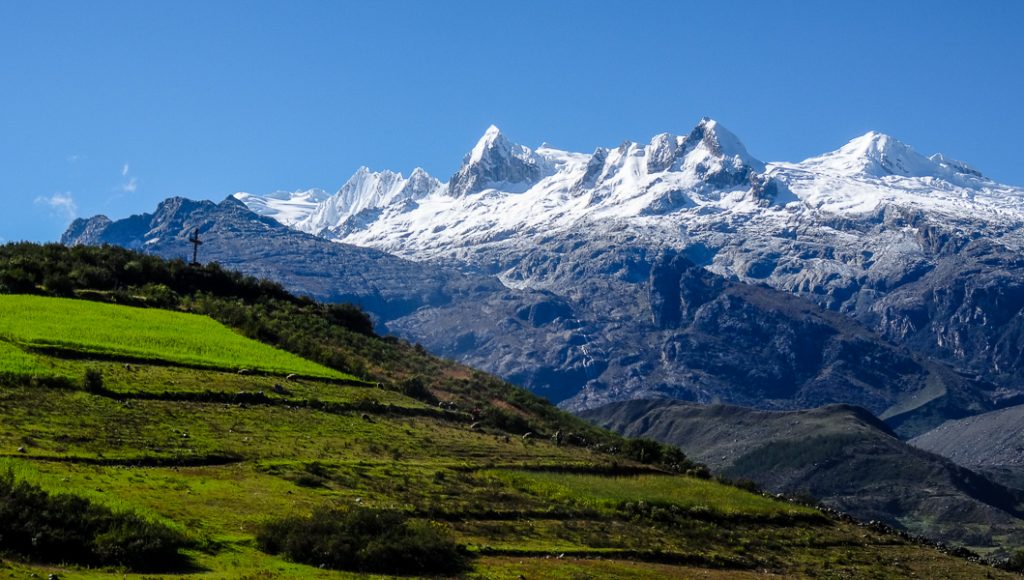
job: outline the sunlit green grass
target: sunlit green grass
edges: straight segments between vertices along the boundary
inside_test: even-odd
[[[239,455],[248,459],[303,458],[319,460],[344,457],[351,459],[440,460],[474,463],[496,462],[553,463],[581,461],[591,453],[547,444],[525,444],[516,437],[507,442],[496,436],[471,430],[467,424],[438,421],[427,417],[377,416],[364,419],[361,412],[328,413],[298,406],[207,403],[192,401],[129,400],[124,402],[80,391],[11,386],[0,389],[0,454],[10,454],[23,445],[31,455],[124,459],[143,457],[190,458],[214,454]],[[193,380],[202,385],[205,373],[198,373]],[[406,398],[407,404],[396,398],[396,407],[416,403]],[[402,397],[389,392],[387,397]]]
[[[55,347],[102,355],[115,355],[165,361],[173,363],[231,369],[247,368],[262,371],[344,379],[354,378],[292,354],[246,338],[207,317],[158,309],[146,309],[78,300],[21,295],[0,295],[0,339],[12,343],[38,347]],[[7,363],[9,347],[0,354],[5,360],[4,366],[17,366],[31,372],[29,360],[15,356]]]
[[[43,358],[25,351],[10,343],[0,341],[0,374],[30,376],[52,376],[57,374],[51,365],[47,365]]]

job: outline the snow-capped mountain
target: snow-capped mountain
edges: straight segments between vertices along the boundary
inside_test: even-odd
[[[373,172],[364,165],[332,196],[319,189],[295,192],[277,192],[264,196],[257,196],[247,193],[237,193],[233,196],[257,214],[272,218],[286,225],[314,234],[330,234],[344,229],[348,220],[360,214],[372,214],[373,210],[407,204],[406,207],[415,207],[415,202],[443,187],[443,184],[420,168],[414,169],[408,177],[392,171]]]
[[[840,217],[864,217],[884,207],[927,212],[954,224],[974,220],[995,226],[997,236],[1015,229],[1024,219],[1024,190],[995,183],[963,163],[935,155],[926,158],[890,136],[872,132],[855,139],[838,150],[797,163],[779,162],[765,164],[749,154],[738,138],[712,119],[704,119],[687,135],[658,134],[647,144],[626,142],[614,149],[599,148],[591,155],[561,151],[544,145],[535,151],[512,143],[493,125],[465,158],[462,166],[446,186],[417,169],[408,181],[391,172],[373,173],[362,167],[338,193],[314,207],[302,206],[308,216],[281,222],[340,241],[374,247],[416,260],[451,257],[472,261],[478,252],[498,245],[510,249],[540,232],[565,231],[585,223],[587,228],[626,221],[644,231],[656,230],[662,241],[673,246],[700,243],[722,246],[721,229],[740,229],[746,234],[791,235],[794,229]],[[744,279],[749,274],[737,265],[719,261],[713,269]],[[255,195],[238,198],[259,214],[274,216]],[[365,209],[379,210],[356,223],[349,220]],[[494,262],[488,254],[481,261]]]
[[[377,247],[416,259],[439,257],[452,250],[509,238],[509,234],[566,229],[583,220],[646,218],[713,205],[749,211],[786,198],[785,189],[765,175],[765,165],[750,155],[738,139],[714,120],[703,119],[687,136],[660,134],[647,144],[627,142],[614,149],[599,149],[592,155],[567,152],[544,146],[534,151],[512,143],[493,125],[465,158],[462,166],[446,185],[433,181],[413,198],[379,193],[400,189],[400,177],[388,172],[377,174],[361,168],[339,192],[316,207],[295,226],[310,233],[323,233],[335,240]],[[355,226],[345,222],[367,207],[381,211]],[[255,212],[274,217],[251,198],[244,201]],[[403,203],[412,198],[417,204]]]
[[[1024,189],[1002,185],[988,179],[965,163],[948,159],[941,154],[924,157],[905,144],[887,135],[869,132],[835,151],[797,163],[773,163],[770,173],[785,181],[807,207],[827,213],[853,215],[869,213],[884,205],[893,205],[922,210],[956,220],[975,218],[983,222],[1004,223],[1019,223],[1023,214]]]
[[[864,216],[885,206],[928,211],[956,223],[972,218],[1006,229],[1022,222],[1022,190],[994,183],[975,172],[962,171],[964,165],[923,157],[892,137],[870,132],[834,152],[799,163],[763,163],[749,154],[738,139],[715,121],[703,119],[688,136],[658,135],[648,144],[627,142],[614,149],[599,149],[591,156],[543,147],[532,153],[533,166],[550,168],[518,181],[512,192],[497,187],[440,189],[421,200],[414,211],[382,211],[379,218],[334,238],[339,241],[375,247],[414,259],[453,257],[471,260],[476,252],[499,245],[509,249],[539,232],[566,231],[586,222],[588,228],[626,221],[642,230],[660,230],[656,236],[670,245],[691,245],[696,242],[722,246],[721,230],[738,228],[751,235],[784,233],[800,225],[813,225],[838,216]],[[510,163],[478,165],[479,155],[470,155],[451,183],[466,174],[477,175],[477,183],[502,184],[512,168],[522,168],[521,158],[497,156]],[[720,272],[745,278],[745,271],[721,264]],[[490,130],[473,151],[483,150],[497,132]],[[493,262],[488,254],[482,261]]]
[[[927,252],[918,241],[922,219],[958,237],[977,231],[1011,249],[1023,248],[1020,226],[1024,221],[1024,190],[993,182],[965,164],[936,155],[926,158],[892,137],[871,131],[837,150],[799,163],[763,163],[749,153],[738,138],[715,121],[704,118],[686,135],[659,134],[646,144],[626,142],[614,149],[599,148],[590,156],[542,146],[535,151],[512,143],[494,127],[490,127],[446,186],[432,179],[414,195],[395,195],[404,184],[398,175],[360,170],[341,191],[312,209],[295,227],[342,242],[377,248],[413,260],[452,260],[500,275],[507,285],[557,291],[559,284],[545,268],[524,269],[524,258],[534,254],[538,239],[580,230],[593,240],[627,232],[649,247],[685,248],[710,270],[732,279],[762,283],[807,296],[828,307],[848,311],[856,307],[860,287],[891,288],[892,279],[920,267]],[[268,215],[253,198],[242,199],[252,210]]]
[[[325,208],[343,198],[342,207],[356,207],[365,200],[340,192],[316,207],[317,227],[298,226],[336,241],[383,250],[416,261],[439,261],[499,277],[507,287],[548,292],[611,317],[634,315],[625,306],[644,292],[660,254],[681,255],[726,280],[769,285],[857,319],[890,339],[999,384],[1012,385],[1024,374],[1024,280],[1020,252],[1024,247],[1024,189],[996,183],[968,165],[937,154],[927,158],[893,137],[871,131],[834,151],[799,162],[762,162],[748,152],[739,139],[714,120],[704,118],[687,135],[660,134],[647,143],[629,142],[586,155],[543,146],[533,150],[514,143],[492,126],[473,148],[454,177],[413,200],[365,201],[371,212],[332,214]],[[643,298],[653,306],[680,301],[660,291]],[[599,393],[602,381],[590,379]],[[600,353],[595,343],[586,352]]]

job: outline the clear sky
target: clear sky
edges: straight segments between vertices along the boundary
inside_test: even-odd
[[[219,200],[236,191],[263,193],[279,189],[337,188],[361,165],[407,173],[418,165],[445,181],[489,124],[497,124],[512,140],[534,147],[544,142],[563,149],[586,151],[631,140],[646,141],[659,132],[687,133],[701,116],[712,116],[739,136],[753,155],[763,160],[798,160],[830,150],[871,129],[891,134],[926,154],[938,151],[970,163],[998,181],[1024,186],[1021,139],[1024,134],[1024,1],[697,2],[673,1],[322,1],[3,1],[0,13],[0,239],[56,240],[72,217],[103,213],[115,219],[149,210],[169,195]]]

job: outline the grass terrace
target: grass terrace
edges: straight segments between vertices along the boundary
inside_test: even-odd
[[[46,350],[67,355],[123,358],[219,369],[249,369],[262,372],[346,380],[358,380],[351,376],[247,338],[205,316],[155,309],[130,307],[80,300],[21,295],[2,295],[0,299],[0,340],[7,341],[4,352],[10,351],[11,344],[29,349]],[[14,366],[30,371],[31,356],[26,354],[4,363],[4,367]]]

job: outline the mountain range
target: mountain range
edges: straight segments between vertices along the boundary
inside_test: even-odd
[[[203,254],[326,300],[353,300],[371,311],[381,328],[420,342],[431,351],[494,371],[574,410],[641,396],[664,396],[705,403],[720,401],[764,408],[802,408],[829,403],[855,403],[883,417],[904,436],[917,435],[947,419],[967,416],[1019,402],[1024,298],[1019,257],[1022,189],[995,183],[967,164],[937,155],[924,157],[892,137],[870,132],[835,151],[797,163],[765,163],[750,155],[739,139],[714,120],[702,119],[687,135],[660,134],[647,143],[628,142],[586,154],[517,145],[491,126],[446,183],[417,168],[408,176],[362,168],[332,196],[318,190],[262,195],[239,193],[194,215],[192,201],[168,200],[154,213],[114,222],[100,216],[71,224],[64,243],[114,243],[182,256],[183,238],[195,226],[211,241]],[[371,256],[385,268],[346,259]]]
[[[925,157],[891,136],[870,132],[833,151],[801,162],[761,162],[718,122],[703,118],[690,132],[581,153],[517,145],[491,126],[446,182],[415,168],[409,175],[361,168],[332,195],[321,189],[264,194],[237,193],[218,203],[170,197],[151,212],[115,221],[103,216],[74,221],[61,240],[66,244],[116,244],[172,258],[188,258],[190,235],[200,232],[201,259],[280,282],[291,290],[326,301],[359,303],[373,318],[378,330],[416,342],[429,351],[499,375],[607,426],[680,446],[725,474],[752,479],[773,491],[808,492],[841,509],[919,533],[988,550],[1019,545],[1024,478],[1014,420],[1023,411],[1024,279],[1021,256],[1024,189],[996,183],[968,164],[937,154]],[[758,457],[774,457],[789,467],[759,463]]]

